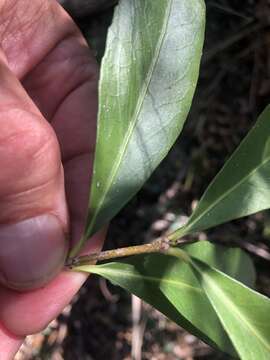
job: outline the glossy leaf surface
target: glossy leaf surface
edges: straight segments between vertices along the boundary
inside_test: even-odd
[[[231,220],[252,214],[270,207],[270,137],[270,106],[268,106],[259,118],[254,126],[206,190],[199,203],[186,225],[175,232],[175,235],[181,236],[185,234],[206,229]]]
[[[226,352],[233,353],[232,346],[218,318],[194,273],[190,266],[178,259],[167,255],[154,254],[132,257],[125,261],[109,263],[104,265],[79,267],[78,270],[95,273],[100,275],[141,298],[145,301],[152,305],[178,324],[210,344]],[[187,252],[195,258],[205,261],[218,268],[237,278],[241,281],[245,281],[252,286],[254,278],[254,270],[251,262],[247,255],[238,249],[226,249],[222,247],[215,246],[207,242],[202,242],[190,245],[183,247]]]
[[[193,260],[199,281],[206,293],[210,301],[240,356],[244,360],[252,360],[257,359],[264,360],[268,360],[270,356],[270,299],[254,291],[217,270],[197,260]]]
[[[88,222],[85,239],[107,222],[133,197],[167,153],[180,133],[190,108],[197,81],[203,44],[205,15],[204,5],[201,0],[122,0],[116,9],[112,25],[108,33],[106,51],[102,62],[99,91],[99,109],[96,150],[89,208]]]

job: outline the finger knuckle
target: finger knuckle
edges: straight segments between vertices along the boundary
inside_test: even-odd
[[[26,112],[20,109],[13,109],[5,114],[0,115],[1,126],[0,141],[0,165],[6,169],[0,177],[7,177],[18,176],[25,178],[28,176],[34,176],[39,172],[44,173],[45,168],[48,167],[47,176],[52,177],[52,173],[58,170],[60,162],[60,156],[58,143],[53,130],[47,122],[40,116]]]

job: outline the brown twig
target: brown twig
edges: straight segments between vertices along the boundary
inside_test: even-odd
[[[176,246],[175,240],[173,243],[166,237],[162,237],[155,240],[151,243],[146,243],[148,244],[127,247],[104,251],[97,253],[90,254],[68,259],[65,266],[71,269],[75,267],[86,265],[90,265],[94,264],[99,261],[112,260],[110,259],[121,258],[136,255],[154,253],[167,253],[171,246]],[[194,242],[194,240],[180,239],[177,244],[184,244]]]
[[[161,238],[159,238],[151,243],[146,244],[142,245],[120,248],[111,250],[103,251],[99,253],[95,253],[87,255],[76,257],[72,259],[68,259],[66,266],[71,267],[92,264],[98,261],[102,261],[131,256],[132,255],[136,255],[148,253],[165,252],[169,247],[168,240]]]

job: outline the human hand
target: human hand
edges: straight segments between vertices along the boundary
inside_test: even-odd
[[[89,180],[95,136],[95,124],[97,109],[97,86],[98,70],[95,61],[78,29],[70,18],[55,0],[0,0],[0,39],[1,43],[0,60],[0,239],[0,271],[1,283],[8,286],[0,286],[0,352],[2,360],[11,359],[19,348],[25,335],[40,331],[54,318],[70,300],[85,280],[85,274],[61,272],[70,244],[78,241],[83,230],[88,202]],[[98,251],[102,246],[103,234],[94,237],[89,244],[88,251]],[[9,288],[29,289],[36,288],[43,284],[42,288],[25,292],[18,292]]]

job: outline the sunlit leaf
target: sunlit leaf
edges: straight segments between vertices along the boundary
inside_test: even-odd
[[[238,218],[252,214],[270,207],[270,106],[268,106],[259,118],[255,125],[242,142],[209,186],[186,225],[175,232],[173,236],[175,237],[196,231],[200,231],[212,227],[230,220]]]
[[[242,360],[268,360],[270,357],[270,299],[256,292],[221,272],[193,258],[193,262],[199,281],[221,321]]]
[[[84,266],[77,268],[77,270],[95,273],[101,275],[109,280],[141,298],[145,301],[152,305],[178,324],[202,339],[206,342],[226,352],[234,354],[232,346],[218,318],[194,273],[190,266],[175,257],[158,254],[151,254],[140,256],[132,257],[125,261],[109,263],[103,265],[93,266]],[[195,258],[206,261],[213,266],[246,283],[253,287],[254,275],[254,271],[253,266],[249,258],[245,253],[238,249],[227,249],[219,246],[215,246],[207,242],[200,242],[195,244],[182,247],[191,255]]]
[[[204,4],[201,0],[122,0],[116,9],[111,27],[108,34],[105,54],[102,63],[99,90],[99,111],[96,149],[87,227],[85,237],[86,239],[108,221],[133,197],[167,153],[180,133],[190,108],[197,81],[204,36],[205,13]]]

